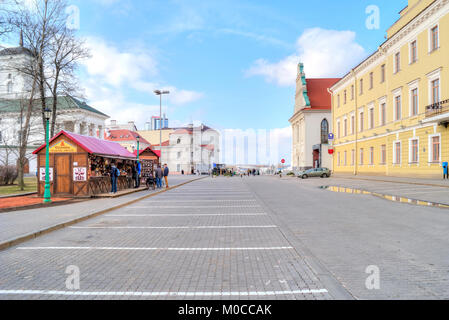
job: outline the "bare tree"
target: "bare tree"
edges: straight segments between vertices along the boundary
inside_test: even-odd
[[[22,50],[28,53],[29,58],[24,61],[18,61],[15,65],[15,70],[27,78],[27,87],[23,96],[20,111],[21,127],[18,159],[19,171],[19,184],[24,187],[23,170],[27,162],[26,155],[31,126],[32,118],[36,111],[36,102],[39,102],[39,111],[42,122],[42,126],[46,135],[46,124],[45,111],[49,106],[52,110],[51,129],[50,136],[54,135],[58,110],[58,96],[63,95],[75,95],[77,88],[77,81],[74,73],[80,60],[88,57],[89,53],[84,47],[84,43],[76,38],[74,30],[70,30],[66,24],[68,17],[65,10],[67,6],[66,0],[30,0],[27,6],[21,5],[10,21],[16,32],[20,33]]]
[[[61,29],[63,30],[55,30],[55,32],[52,36],[52,40],[50,50],[50,55],[52,59],[51,66],[52,74],[46,78],[48,88],[52,96],[52,108],[51,131],[51,135],[52,137],[55,133],[58,99],[59,96],[69,96],[76,95],[79,91],[76,79],[74,79],[74,73],[80,61],[89,57],[90,56],[89,51],[85,46],[83,41],[76,38],[73,31],[66,28]]]
[[[4,35],[13,30],[10,20],[11,14],[15,11],[13,11],[16,5],[17,5],[17,1],[15,0],[1,0],[0,3],[0,37],[4,36]]]

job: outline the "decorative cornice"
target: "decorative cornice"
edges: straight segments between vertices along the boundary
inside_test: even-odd
[[[424,23],[430,19],[430,17],[440,10],[446,5],[449,4],[449,0],[437,0],[424,10],[413,19],[400,30],[392,36],[377,48],[379,49],[353,69],[355,73],[359,73],[360,71],[365,69],[379,60],[385,56],[388,52],[390,50],[414,30]],[[351,72],[349,72],[338,82],[330,89],[333,91],[337,90],[337,88],[341,87],[353,78]]]

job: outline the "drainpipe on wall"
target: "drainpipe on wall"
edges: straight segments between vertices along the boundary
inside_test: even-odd
[[[335,118],[334,107],[335,106],[334,101],[334,92],[329,88],[327,88],[328,93],[331,95],[331,111],[332,119],[331,124],[332,128],[329,128],[329,132],[333,132],[333,126]],[[328,142],[329,146],[330,146],[333,147],[333,143]],[[332,160],[332,166],[334,166],[334,157]],[[331,168],[331,170],[335,171],[334,168]],[[336,155],[334,154],[331,156],[333,157]],[[329,147],[328,146],[328,151],[329,149]],[[320,155],[321,157],[321,154]]]
[[[359,157],[358,148],[358,130],[359,126],[358,123],[359,119],[358,114],[358,102],[357,104],[358,98],[358,94],[357,79],[354,68],[353,70],[352,68],[351,73],[354,79],[354,87],[355,107],[355,124],[354,122],[355,128],[355,153],[354,157],[355,157],[354,175],[356,176],[358,173],[358,155]]]

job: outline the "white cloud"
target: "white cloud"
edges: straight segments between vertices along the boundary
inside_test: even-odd
[[[103,81],[113,86],[118,87],[124,84],[132,84],[139,81],[145,76],[153,76],[157,74],[157,64],[154,58],[148,53],[142,50],[126,51],[119,51],[116,47],[109,45],[101,39],[95,38],[87,38],[86,45],[91,51],[92,57],[84,62],[88,73],[92,76],[98,76]]]
[[[157,81],[158,74],[157,61],[150,52],[135,46],[128,50],[121,50],[100,38],[86,38],[86,44],[91,52],[91,57],[82,62],[87,76],[82,83],[89,102],[92,106],[99,109],[120,122],[135,121],[140,129],[151,116],[159,113],[159,104],[143,104],[130,99],[136,91],[146,93],[156,101],[153,91],[157,89],[170,90],[169,104],[177,106],[188,104],[202,98],[202,93],[164,85]]]
[[[341,77],[353,67],[366,57],[366,52],[364,48],[356,42],[356,33],[352,31],[342,31],[314,28],[305,30],[303,34],[297,39],[295,53],[277,62],[272,63],[264,59],[256,60],[247,72],[247,76],[264,76],[267,82],[275,83],[280,86],[294,86],[297,73],[297,64],[303,61],[305,68],[306,76],[310,78],[331,77]]]
[[[180,90],[176,88],[172,87],[169,89],[171,93],[169,99],[170,103],[177,105],[182,105],[190,103],[198,100],[202,98],[204,95],[203,93],[193,91],[185,90]]]
[[[250,76],[259,75],[265,77],[266,80],[271,83],[275,83],[280,86],[287,86],[294,85],[295,83],[297,66],[300,60],[300,58],[296,55],[292,55],[276,63],[271,63],[264,59],[260,59],[256,60],[251,68],[247,71],[247,75]]]

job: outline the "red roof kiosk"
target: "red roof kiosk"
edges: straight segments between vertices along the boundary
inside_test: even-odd
[[[109,176],[110,168],[113,161],[122,173],[118,179],[118,190],[123,190],[132,188],[132,183],[131,168],[137,160],[135,156],[126,149],[117,143],[103,140],[93,137],[85,136],[64,131],[62,131],[49,141],[50,155],[50,172],[51,194],[57,196],[86,197],[91,197],[100,194],[109,193],[111,190],[111,180]],[[38,168],[38,195],[43,197],[45,184],[45,150],[46,146],[45,144],[32,153],[37,154]]]

